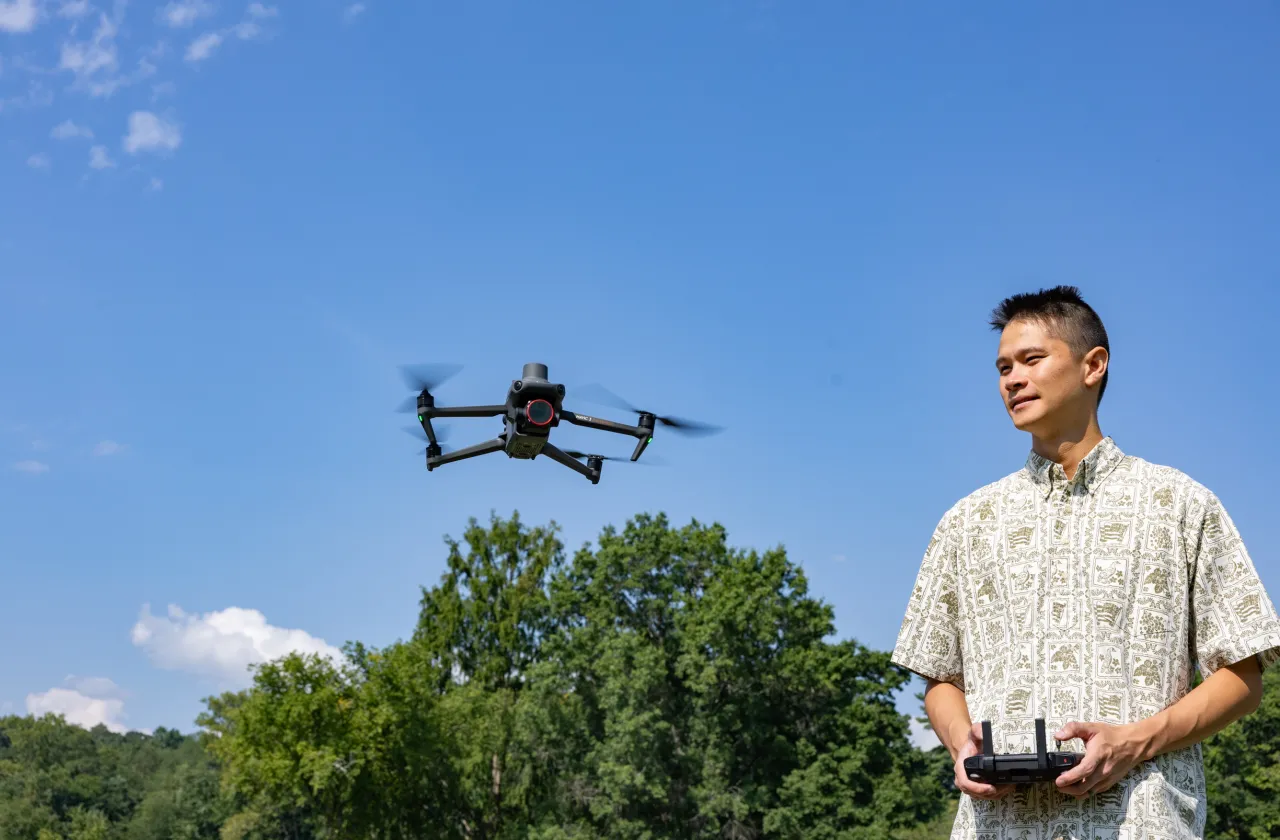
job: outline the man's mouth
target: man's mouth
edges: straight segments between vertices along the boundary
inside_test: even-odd
[[[1022,405],[1038,398],[1034,396],[1019,396],[1010,401],[1010,409],[1015,411]]]

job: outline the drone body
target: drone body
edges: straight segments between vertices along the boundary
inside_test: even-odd
[[[549,381],[546,364],[532,362],[524,365],[521,378],[511,381],[504,404],[468,406],[437,406],[431,390],[458,370],[453,365],[446,370],[435,365],[426,373],[405,369],[405,379],[419,392],[414,406],[427,441],[426,466],[429,471],[446,464],[481,455],[502,451],[510,458],[528,460],[544,455],[576,471],[595,484],[599,482],[603,460],[619,460],[603,456],[562,450],[550,442],[551,431],[563,421],[579,426],[638,438],[629,461],[636,462],[651,440],[656,421],[686,431],[714,431],[717,427],[707,427],[625,406],[639,415],[638,423],[631,425],[572,412],[562,407],[567,388],[562,384]],[[490,440],[446,453],[441,447],[431,420],[442,418],[494,417],[503,417],[504,431]]]

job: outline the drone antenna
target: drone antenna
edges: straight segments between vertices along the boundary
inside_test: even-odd
[[[1038,767],[1045,770],[1048,766],[1046,730],[1045,722],[1043,718],[1036,718],[1035,723],[1036,744]]]

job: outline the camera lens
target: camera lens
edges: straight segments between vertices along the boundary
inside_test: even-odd
[[[550,403],[545,400],[538,399],[530,402],[526,407],[526,415],[529,421],[535,425],[543,426],[551,421],[554,411]]]

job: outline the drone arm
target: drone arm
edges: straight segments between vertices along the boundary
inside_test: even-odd
[[[560,449],[549,442],[542,444],[541,453],[587,477],[594,484],[598,483],[600,476],[600,470],[598,466],[594,468],[583,463]]]
[[[505,446],[505,439],[501,437],[436,456],[427,456],[427,470],[449,463],[473,457],[503,450]]]
[[[427,419],[442,418],[481,417],[491,417],[506,414],[506,405],[484,405],[482,406],[432,406],[419,409],[419,416]]]
[[[634,425],[630,425],[585,415],[580,415],[567,410],[562,410],[561,419],[578,426],[638,437],[647,438],[651,430]]]

